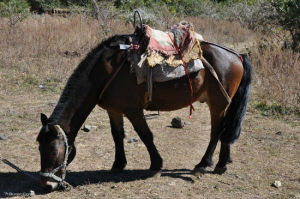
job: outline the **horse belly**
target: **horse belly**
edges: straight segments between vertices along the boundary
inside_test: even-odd
[[[163,83],[156,83],[153,88],[152,102],[150,102],[146,108],[146,110],[155,110],[168,111],[177,110],[189,106],[191,102],[191,95],[190,86],[185,78]],[[192,102],[198,101],[202,102],[206,102],[206,93],[203,84],[203,75],[198,75],[192,79],[193,95]]]

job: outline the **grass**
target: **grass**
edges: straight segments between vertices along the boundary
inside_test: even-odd
[[[289,50],[283,50],[278,46],[271,44],[266,46],[264,45],[252,50],[251,59],[254,66],[254,85],[257,96],[256,100],[257,102],[256,108],[265,111],[277,114],[283,115],[293,113],[297,116],[299,116],[300,108],[300,83],[299,79],[300,73],[300,53],[296,53]]]

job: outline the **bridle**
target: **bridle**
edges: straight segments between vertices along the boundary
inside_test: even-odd
[[[67,161],[69,153],[69,147],[67,137],[63,129],[58,125],[54,125],[54,126],[63,136],[65,147],[64,160],[62,164],[56,168],[51,171],[53,172],[40,172],[40,175],[44,177],[50,178],[59,183],[59,185],[64,187],[65,186],[64,182],[66,174],[66,172],[63,173],[61,178],[55,175],[55,173],[59,171],[61,169],[66,169],[67,165]]]

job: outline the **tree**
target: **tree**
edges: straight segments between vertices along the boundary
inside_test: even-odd
[[[300,0],[283,0],[285,1],[279,0],[274,0],[273,5],[278,13],[278,19],[281,26],[285,29],[290,32],[292,39],[292,44],[291,46],[294,51],[300,51],[300,13]]]

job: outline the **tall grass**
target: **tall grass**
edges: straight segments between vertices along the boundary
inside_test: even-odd
[[[284,50],[278,46],[270,45],[255,49],[254,49],[251,55],[252,61],[255,67],[255,82],[254,82],[256,89],[255,89],[257,96],[257,102],[256,106],[260,109],[273,112],[278,114],[288,114],[292,112],[300,113],[300,53],[296,53],[290,50]]]

